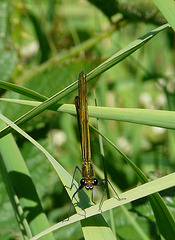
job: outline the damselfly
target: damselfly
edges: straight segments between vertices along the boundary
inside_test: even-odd
[[[93,164],[91,158],[90,133],[89,130],[88,109],[87,94],[87,83],[86,76],[83,71],[79,74],[78,85],[78,96],[75,97],[75,104],[77,115],[80,134],[81,147],[82,153],[82,163],[81,170],[77,165],[75,168],[71,185],[70,189],[72,189],[75,175],[78,169],[82,176],[82,177],[79,188],[76,190],[72,197],[69,213],[69,217],[70,215],[71,209],[75,196],[81,189],[85,187],[87,190],[91,190],[92,192],[91,199],[94,204],[93,195],[93,190],[94,186],[99,186],[104,187],[104,191],[99,206],[99,210],[101,210],[102,205],[106,190],[106,185],[102,185],[98,183],[102,182],[106,182],[109,183],[117,198],[117,200],[121,200],[117,193],[111,184],[108,179],[104,179],[98,180],[95,176],[93,168]]]

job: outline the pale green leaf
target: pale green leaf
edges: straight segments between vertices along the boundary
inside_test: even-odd
[[[154,0],[154,2],[162,13],[167,20],[174,30],[175,32],[175,1],[173,0]]]

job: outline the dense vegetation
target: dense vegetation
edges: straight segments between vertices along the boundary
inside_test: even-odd
[[[20,1],[0,0],[0,92],[1,96],[0,131],[0,239],[29,239],[53,225],[60,222],[59,228],[41,239],[116,239],[175,239],[175,191],[174,187],[175,177],[174,173],[175,161],[175,119],[174,34],[173,30],[175,23],[173,12],[175,13],[175,5],[173,0],[161,1],[142,0],[144,1],[90,0],[58,1],[54,0],[36,1],[32,0]],[[83,69],[87,75],[88,85],[88,103],[90,107],[89,112],[90,123],[98,129],[102,136],[90,126],[92,157],[97,178],[103,179],[105,173],[120,196],[127,199],[122,202],[112,198],[104,203],[103,213],[99,215],[98,208],[103,192],[101,188],[96,188],[94,192],[96,207],[81,211],[82,206],[91,206],[90,193],[81,191],[77,198],[82,205],[76,207],[77,214],[67,221],[61,221],[69,216],[70,198],[76,189],[70,190],[64,186],[70,186],[72,176],[76,165],[81,166],[81,152],[77,119],[75,115],[74,98],[77,93],[77,77]],[[110,189],[108,195],[114,198],[114,192]],[[75,177],[79,183],[81,175]],[[106,141],[105,137],[113,142]],[[85,213],[88,218],[84,219]],[[7,128],[6,124],[12,126]]]

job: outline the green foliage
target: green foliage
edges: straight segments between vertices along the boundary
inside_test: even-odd
[[[175,31],[175,13],[174,15],[175,11],[175,2],[172,0],[165,1],[161,0],[161,1],[154,0],[155,3],[165,17]]]
[[[171,27],[175,25],[173,10],[174,4],[173,0],[163,1],[110,1],[110,4],[100,0],[86,1],[33,1],[1,1],[0,3],[0,86],[1,90],[0,121],[1,126],[0,137],[0,167],[1,171],[0,184],[0,239],[39,239],[53,239],[52,230],[56,239],[94,239],[171,239],[175,238],[175,197],[174,190],[175,176],[174,172],[175,146],[174,124],[175,94],[173,57],[174,37]],[[118,201],[114,198],[104,201],[102,208],[103,213],[99,215],[98,206],[103,193],[100,188],[95,189],[94,196],[97,203],[94,207],[90,201],[88,192],[82,190],[76,198],[81,205],[74,201],[77,213],[70,217],[69,221],[61,221],[68,217],[70,199],[78,185],[77,181],[71,192],[66,186],[70,186],[75,165],[81,166],[81,154],[77,122],[73,102],[76,95],[78,75],[83,69],[87,75],[89,109],[90,122],[96,126],[96,118],[100,118],[100,133],[92,126],[91,131],[92,158],[97,177],[103,180],[102,143],[104,148],[104,157],[108,176],[113,186],[124,200]],[[95,87],[98,106],[94,106],[94,97],[91,89]],[[99,133],[105,139],[99,145],[98,138]],[[82,178],[76,175],[76,180]],[[110,195],[114,193],[109,189]],[[4,121],[9,126],[5,127]],[[82,205],[86,210],[82,210]]]

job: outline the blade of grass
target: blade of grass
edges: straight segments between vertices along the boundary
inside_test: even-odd
[[[43,230],[49,227],[49,224],[45,214],[43,211],[40,200],[38,196],[33,182],[23,158],[12,136],[12,134],[0,139],[0,151],[2,158],[0,158],[0,164],[2,176],[10,199],[17,219],[21,229],[24,236],[26,235],[29,238]],[[45,238],[50,240],[54,239],[52,234]],[[0,128],[2,129],[5,124],[0,120]]]
[[[166,206],[162,200],[161,199],[157,193],[156,196],[157,194],[156,198],[154,195],[152,202],[152,204],[153,208],[158,210],[158,215],[160,220],[158,221],[161,223],[161,227],[162,227],[161,231],[163,231],[163,236],[164,234],[164,230],[165,230],[162,226],[161,220],[162,218],[167,220],[167,224],[163,224],[166,226],[166,230],[170,228],[170,231],[168,231],[168,235],[170,235],[174,234],[174,233],[171,228],[172,225],[173,227],[174,221],[172,218],[171,214],[168,213],[170,212],[167,212]],[[143,173],[124,155],[121,156],[125,157],[125,161],[127,158],[127,160],[136,172],[139,178],[142,183],[147,181],[147,180]],[[14,125],[16,129],[20,129],[18,127]],[[9,121],[6,120],[8,124],[9,124]],[[11,125],[13,125],[12,121],[11,123],[10,121]],[[128,195],[127,197],[127,202],[128,200]],[[169,185],[169,187],[172,186],[172,185]],[[170,180],[170,184],[172,184],[171,182]],[[173,184],[175,183],[175,180],[174,182]]]
[[[151,32],[136,40],[131,43],[126,47],[121,50],[109,58],[103,63],[99,66],[87,74],[87,81],[89,81],[96,77],[113,66],[119,62],[124,59],[142,46],[151,39],[157,34],[163,30],[167,29],[171,25],[167,24],[164,24],[164,25],[151,31]],[[77,81],[76,81],[70,85],[59,92],[50,98],[46,100],[38,106],[34,108],[27,113],[25,114],[15,121],[16,124],[20,125],[28,121],[37,115],[50,107],[55,104],[59,101],[65,96],[69,94],[76,89],[77,89]],[[4,136],[12,131],[12,127],[8,127],[6,128],[0,132],[0,137]]]
[[[107,70],[115,65],[137,50],[150,40],[159,33],[164,30],[170,27],[170,25],[169,24],[165,24],[155,29],[141,37],[132,42],[128,45],[113,55],[104,62],[89,73],[87,75],[87,79],[88,81],[96,77]]]
[[[41,151],[42,151],[50,162],[65,186],[70,186],[71,184],[72,178],[70,175],[46,150],[37,142],[21,129],[11,121],[0,113],[0,119],[2,119],[5,123],[10,125],[17,131],[26,138],[32,143]],[[110,237],[110,239],[114,239],[113,234],[110,228],[104,219],[102,215],[97,215],[99,216],[93,216],[92,218],[83,220],[82,225],[87,227],[86,232],[86,239],[92,239],[91,237],[92,233],[94,237],[93,239],[103,239],[103,236],[106,236],[106,239]],[[81,191],[80,191],[76,197],[77,200],[81,202],[81,207],[85,208],[88,206],[90,206],[89,199],[83,190]],[[66,189],[71,199],[72,199],[73,194],[76,190],[78,187],[78,185],[76,181],[74,181],[74,186],[71,192],[67,187]],[[84,219],[84,212],[77,204],[76,209],[76,211],[81,215],[82,215]],[[73,202],[75,203],[75,199]]]
[[[171,111],[157,110],[146,109],[128,108],[117,108],[101,107],[89,106],[88,109],[90,118],[91,117],[98,118],[108,120],[113,120],[140,124],[144,125],[153,126],[169,129],[175,129],[175,112]],[[20,104],[30,106],[38,106],[41,102],[23,100],[13,99],[6,99],[0,98],[0,101],[6,101],[12,103]],[[72,104],[63,104],[57,109],[58,112],[62,112],[71,114],[76,115],[75,106]],[[50,110],[56,110],[56,108],[51,108],[49,107]]]
[[[123,206],[119,206],[125,215],[126,217],[130,222],[132,226],[133,227],[140,237],[140,239],[145,240],[149,240],[149,236],[148,238],[146,234],[145,235],[144,229],[142,229],[139,223],[137,223],[136,219],[132,215],[128,209],[125,205],[121,205]],[[101,169],[99,168],[94,164],[95,173],[102,179],[103,177],[103,173]],[[120,196],[121,191],[111,179],[109,179],[112,185],[119,195]],[[112,194],[112,190],[110,190],[111,192]]]
[[[127,199],[122,201],[118,201],[114,198],[111,198],[103,202],[103,212],[108,210],[122,205],[147,196],[154,193],[174,186],[175,184],[175,173],[173,173],[168,175],[144,184],[119,195],[123,198]],[[74,215],[70,217],[69,221],[65,222],[60,222],[54,225],[31,239],[29,240],[34,240],[38,239],[42,236],[72,223],[82,220],[84,218],[82,215],[74,214]],[[86,209],[86,216],[87,218],[94,215],[99,214],[98,209],[98,205],[94,205]],[[169,239],[175,239],[173,238],[166,238]]]
[[[41,101],[45,101],[47,98],[47,97],[32,90],[21,86],[19,86],[15,84],[2,81],[0,81],[0,88],[15,92],[20,94],[31,98],[35,100]]]
[[[162,13],[167,20],[170,24],[174,30],[175,32],[175,2],[172,0],[165,0],[167,1],[161,0],[153,0],[154,2]]]
[[[162,227],[159,229],[165,229],[161,226],[166,226],[167,229],[167,227],[166,225],[162,223],[162,219],[169,219],[168,224],[171,228],[172,221],[173,223],[171,216],[167,210],[166,206],[158,194],[154,194],[156,195],[154,197],[150,196],[150,201],[154,210],[156,218],[158,222],[158,224]],[[130,164],[136,172],[137,173],[140,180],[143,183],[148,181],[142,172],[129,160],[128,159],[125,155],[122,155]],[[171,231],[169,231],[169,234],[173,232]],[[165,231],[163,231],[163,234],[165,234]],[[167,119],[167,115],[166,113],[166,117]],[[150,115],[148,114],[147,114],[148,116]],[[142,116],[143,118],[143,113]],[[162,112],[161,110],[160,112]],[[172,113],[171,111],[170,113]],[[154,111],[155,113],[155,110]],[[162,117],[161,118],[162,120]]]
[[[75,85],[77,82],[77,81],[75,82],[64,89],[48,99],[43,102],[38,106],[35,107],[31,110],[19,118],[14,122],[19,125],[20,125],[26,122],[34,117],[45,110],[53,105],[60,100],[65,96],[65,91],[68,90],[69,92],[74,90],[75,86]],[[4,128],[5,129],[0,132],[0,138],[1,138],[6,135],[12,131],[12,129],[9,125],[8,127]]]
[[[107,174],[105,159],[105,155],[104,151],[103,142],[101,135],[99,135],[99,140],[100,152],[100,156],[102,163],[102,165],[104,176],[100,178],[102,179],[108,179]],[[115,238],[116,239],[117,239],[116,237],[115,224],[113,212],[112,210],[109,210],[110,216],[111,228],[114,234]],[[107,198],[108,200],[110,197],[109,190],[107,181],[105,181],[106,190]],[[94,89],[94,93],[95,105],[97,108],[97,102],[96,93]],[[99,132],[100,130],[100,125],[99,118],[97,118],[97,126]]]
[[[158,193],[154,193],[154,194],[148,197],[149,200],[155,215],[156,220],[159,228],[160,233],[166,238],[164,239],[174,239],[175,237],[175,221],[172,215],[169,211],[166,205],[161,197]],[[114,144],[106,137],[102,134],[95,128],[91,125],[92,128],[99,134],[109,143],[120,153],[127,163],[131,166],[138,178],[142,184],[149,182],[144,173],[128,158],[125,154],[120,151],[118,147]],[[175,178],[174,176],[174,180],[175,182]]]
[[[7,157],[6,161],[0,154],[0,170],[2,177],[3,180],[6,187],[6,190],[8,194],[10,201],[14,210],[14,213],[20,229],[23,236],[23,238],[27,240],[28,238],[32,237],[32,234],[27,220],[25,216],[24,218],[24,213],[19,199],[15,192],[13,187],[9,178],[9,173],[8,175],[9,169],[7,170],[5,165],[4,162],[9,160]],[[9,142],[9,146],[11,147],[11,142]],[[5,146],[4,150],[7,151],[6,147]],[[14,159],[15,161],[15,157],[14,155]],[[0,124],[1,126],[1,121]],[[1,150],[1,146],[0,148]]]

